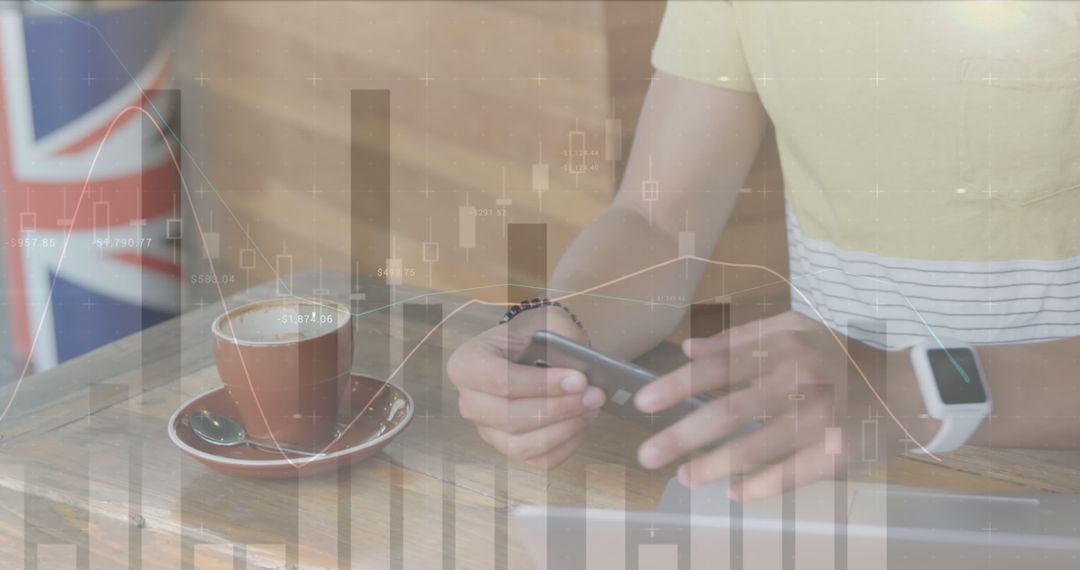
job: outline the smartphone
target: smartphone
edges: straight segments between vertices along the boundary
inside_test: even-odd
[[[671,408],[655,414],[645,414],[635,406],[633,399],[638,390],[657,378],[656,374],[646,369],[603,353],[558,334],[545,330],[541,330],[534,333],[518,360],[518,364],[574,369],[584,373],[590,385],[601,388],[608,397],[604,408],[618,415],[650,426],[658,431],[672,424],[711,400],[705,396],[695,396]]]

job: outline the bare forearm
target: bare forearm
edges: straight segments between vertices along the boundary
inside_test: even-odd
[[[1000,447],[1057,449],[1080,449],[1080,338],[1075,337],[1051,342],[980,347],[978,351],[989,384],[993,402],[992,417],[987,420],[971,441],[973,445]]]
[[[634,211],[613,207],[585,229],[560,261],[551,282],[553,297],[600,287],[593,291],[569,298],[564,302],[582,319],[594,347],[624,358],[636,357],[658,343],[671,332],[679,321],[702,273],[702,263],[673,262],[640,274],[648,268],[671,261],[678,253],[677,238],[652,224]]]
[[[700,262],[677,260],[679,231],[694,232],[696,255],[709,256],[716,243],[752,163],[767,126],[767,117],[756,95],[723,89],[657,73],[644,104],[623,181],[612,207],[581,233],[558,264],[550,286],[565,292],[593,291],[565,299],[586,325],[591,342],[600,349],[627,358],[642,354],[670,333],[681,318],[704,270]],[[645,181],[654,194],[644,194]]]
[[[993,400],[993,411],[967,444],[988,447],[1042,449],[1080,449],[1080,385],[1076,382],[1080,371],[1080,337],[1044,343],[982,346],[977,349]],[[889,352],[888,390],[890,407],[916,440],[925,445],[940,428],[940,421],[928,418],[907,351]]]

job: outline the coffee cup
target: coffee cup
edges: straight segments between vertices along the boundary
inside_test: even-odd
[[[227,311],[213,322],[214,353],[220,377],[251,439],[273,441],[289,446],[312,447],[332,440],[338,417],[338,403],[350,377],[353,354],[353,340],[351,314],[345,306],[334,302],[296,298],[282,298],[254,302]]]

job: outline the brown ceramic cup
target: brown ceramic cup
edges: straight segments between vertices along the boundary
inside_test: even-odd
[[[254,302],[228,311],[213,321],[214,352],[220,377],[236,407],[239,418],[251,439],[276,441],[283,445],[311,447],[332,441],[338,417],[338,402],[350,376],[353,354],[353,340],[351,314],[345,306],[331,302],[293,298],[284,298]]]

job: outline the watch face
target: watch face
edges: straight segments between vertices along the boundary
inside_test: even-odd
[[[927,354],[942,400],[946,405],[983,403],[988,400],[978,373],[974,351],[969,348],[950,348],[948,349],[929,349]]]

